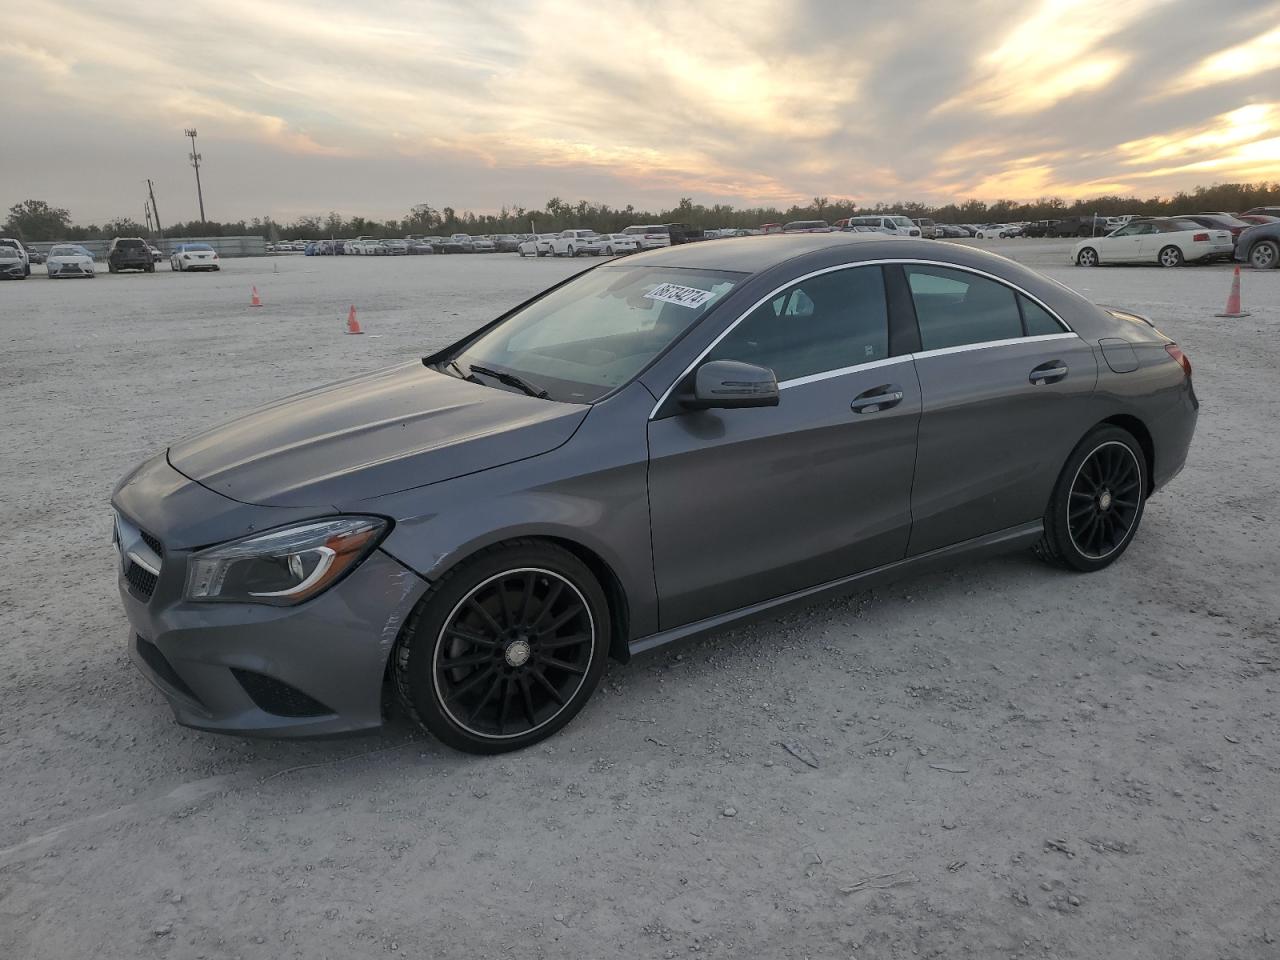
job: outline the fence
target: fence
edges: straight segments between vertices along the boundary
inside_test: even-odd
[[[168,256],[177,245],[185,243],[204,243],[209,245],[222,257],[239,257],[262,256],[266,255],[265,240],[260,236],[224,236],[220,237],[191,237],[149,241]],[[73,243],[86,249],[98,260],[104,260],[110,245],[110,240],[85,240],[80,241],[36,242],[26,244],[27,247],[45,253],[52,247],[60,243]]]

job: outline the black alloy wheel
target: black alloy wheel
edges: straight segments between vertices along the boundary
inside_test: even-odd
[[[1108,441],[1095,448],[1083,462],[1078,470],[1069,495],[1067,527],[1074,545],[1085,556],[1094,560],[1105,559],[1123,544],[1137,519],[1142,499],[1142,473],[1137,457],[1126,444],[1116,441]]]
[[[1036,550],[1045,559],[1082,571],[1099,570],[1113,562],[1124,552],[1137,530],[1143,513],[1148,483],[1145,455],[1128,432],[1113,426],[1102,426],[1089,434],[1072,453],[1057,481],[1046,513],[1044,535]]]
[[[402,700],[421,724],[447,744],[474,753],[496,753],[528,746],[559,730],[586,703],[604,671],[608,648],[609,620],[607,602],[596,580],[579,559],[560,547],[538,541],[518,541],[480,553],[438,582],[412,615],[393,657],[393,672]]]

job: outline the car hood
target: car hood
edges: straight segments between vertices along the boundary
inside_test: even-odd
[[[235,500],[259,505],[332,507],[430,484],[542,454],[567,442],[584,418],[589,407],[543,400],[465,381],[437,372],[415,362],[348,379],[275,402],[235,420],[174,444],[168,451],[169,464],[192,480]]]

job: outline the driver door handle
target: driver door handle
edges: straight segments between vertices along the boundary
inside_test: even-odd
[[[875,387],[861,393],[851,402],[851,410],[856,413],[873,413],[888,409],[900,403],[904,398],[904,393],[901,387],[895,384],[888,384]]]
[[[1032,385],[1055,383],[1065,378],[1070,370],[1060,359],[1043,363],[1033,368],[1028,377],[1029,381]]]

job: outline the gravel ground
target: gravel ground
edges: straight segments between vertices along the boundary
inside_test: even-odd
[[[508,257],[232,259],[215,275],[136,275],[0,284],[0,413],[6,452],[0,464],[0,711],[0,958],[623,957],[1280,958],[1280,828],[1278,510],[1280,483],[1280,272],[1244,274],[1247,319],[1214,319],[1228,292],[1228,267],[1071,269],[1062,242],[984,243],[1046,270],[1094,299],[1146,311],[1189,352],[1204,408],[1186,471],[1150,503],[1142,530],[1122,561],[1098,576],[1065,574],[1023,555],[973,564],[688,643],[610,669],[595,699],[564,733],[530,751],[490,760],[458,755],[418,733],[396,712],[379,735],[321,742],[254,742],[185,731],[126,658],[106,500],[116,479],[166,442],[281,394],[427,352],[584,263]],[[341,333],[351,303],[369,336]],[[248,308],[253,283],[265,306]]]

